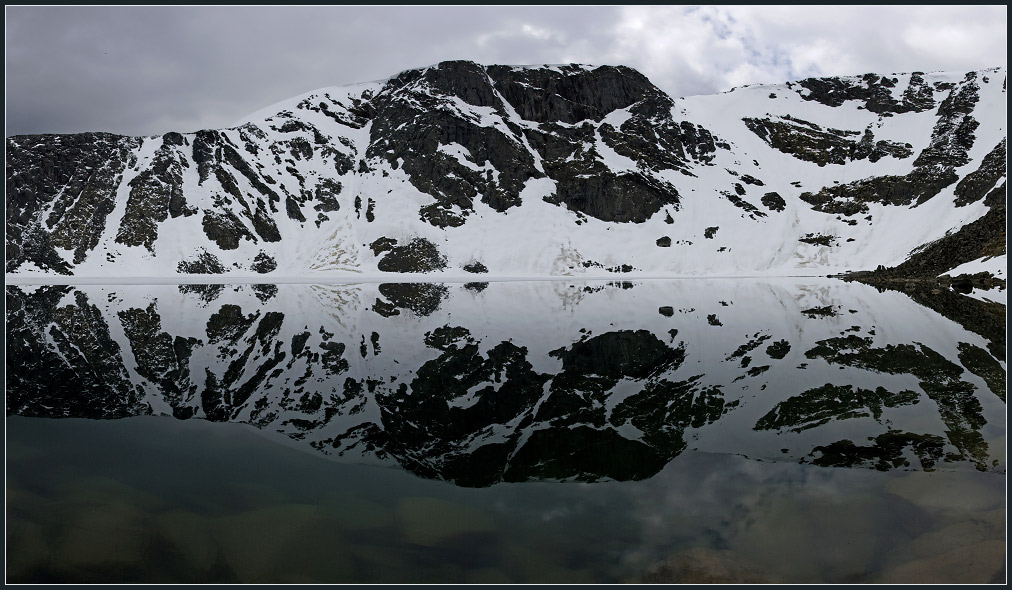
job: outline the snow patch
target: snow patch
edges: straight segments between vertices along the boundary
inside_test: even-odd
[[[946,274],[953,277],[963,274],[975,274],[981,272],[989,272],[998,278],[1003,280],[1007,280],[1007,254],[997,255],[999,256],[983,257],[960,265],[942,274]]]

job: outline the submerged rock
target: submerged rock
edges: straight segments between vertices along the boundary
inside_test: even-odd
[[[240,582],[332,581],[342,579],[341,574],[351,568],[345,559],[340,529],[329,519],[326,511],[315,505],[301,504],[287,504],[252,510],[217,519],[213,527],[213,534],[220,544],[225,560]]]
[[[56,559],[61,569],[65,570],[71,579],[96,582],[113,580],[126,581],[138,576],[145,567],[145,556],[152,547],[152,523],[150,515],[135,507],[124,504],[103,504],[81,511],[67,523],[65,532],[56,550]]]
[[[991,540],[966,546],[938,555],[905,563],[883,573],[875,582],[885,584],[989,584],[998,583],[1002,584],[1007,583],[1005,565],[1007,555],[1005,540]]]
[[[487,533],[496,531],[492,518],[482,511],[472,507],[435,498],[423,497],[407,497],[399,501],[396,508],[396,513],[399,520],[403,538],[408,543],[431,547],[454,537],[470,533]]]
[[[743,560],[741,556],[731,550],[719,550],[702,547],[698,547],[676,553],[650,567],[647,571],[629,581],[635,583],[664,584],[722,584],[771,583],[775,581],[760,568]]]
[[[977,511],[989,510],[1001,505],[1002,499],[1001,491],[991,486],[984,486],[978,478],[968,478],[957,472],[912,472],[901,478],[889,480],[886,485],[886,491],[929,511],[944,511],[948,510]]]

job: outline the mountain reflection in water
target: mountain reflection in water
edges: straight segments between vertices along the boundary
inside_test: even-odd
[[[633,480],[650,478],[686,449],[824,466],[926,470],[971,468],[1004,472],[1005,398],[1004,342],[996,343],[898,293],[826,279],[770,280],[737,279],[621,282],[503,282],[456,284],[418,283],[326,285],[115,285],[7,287],[7,414],[35,417],[108,419],[151,414],[249,424],[266,432],[280,433],[304,449],[346,461],[397,464],[420,476],[475,488],[503,482]]]
[[[578,282],[574,281],[323,285],[123,285],[7,287],[7,581],[28,582],[614,583],[619,582],[1000,582],[1005,580],[1005,340],[987,318],[1003,318],[1004,308],[947,292],[929,300],[827,279]]]

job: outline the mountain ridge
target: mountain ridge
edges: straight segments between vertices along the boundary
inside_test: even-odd
[[[640,73],[623,66],[485,66],[460,60],[402,72],[386,80],[315,90],[257,111],[232,128],[138,138],[100,134],[7,137],[7,276],[179,276],[203,274],[324,277],[419,272],[434,277],[484,271],[494,276],[633,275],[669,276],[827,274],[900,265],[915,251],[984,217],[1004,190],[1005,68],[959,73],[867,74],[736,88],[721,94],[672,99]],[[945,270],[988,257],[965,251]]]

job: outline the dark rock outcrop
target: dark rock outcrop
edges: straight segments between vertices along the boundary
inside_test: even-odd
[[[368,157],[385,159],[395,168],[404,170],[413,186],[437,200],[420,211],[421,219],[440,228],[464,224],[476,199],[501,212],[521,204],[520,193],[528,180],[547,177],[557,182],[557,192],[545,200],[606,221],[643,222],[665,205],[678,204],[678,190],[653,174],[666,168],[687,171],[689,160],[708,162],[717,148],[712,133],[688,122],[675,122],[671,116],[672,101],[638,72],[622,67],[585,68],[577,65],[549,68],[484,67],[470,62],[444,62],[428,69],[407,71],[389,81],[371,102],[375,109]],[[606,167],[593,145],[598,139],[636,163],[640,172],[616,174]],[[601,122],[612,111],[629,108],[631,115],[619,128]],[[543,169],[536,164],[531,149],[542,159]],[[453,151],[440,150],[440,146],[460,146]]]
[[[429,272],[446,269],[447,265],[446,257],[440,253],[436,245],[423,238],[414,238],[407,244],[402,246],[388,245],[387,249],[388,253],[379,260],[378,269],[382,271],[407,273],[416,272]]]
[[[920,112],[932,108],[935,104],[932,88],[925,83],[922,72],[914,72],[910,78],[909,84],[902,94],[901,100],[896,100],[891,89],[899,82],[898,78],[867,73],[859,79],[831,77],[823,78],[808,78],[797,83],[802,88],[796,92],[806,100],[816,101],[829,106],[839,106],[848,101],[859,101],[871,112],[885,116],[907,112]]]
[[[941,103],[929,146],[924,149],[913,162],[914,170],[905,176],[882,176],[824,188],[816,193],[805,192],[799,197],[812,205],[815,210],[849,216],[867,212],[866,202],[876,202],[894,205],[920,204],[935,196],[944,188],[954,183],[959,179],[955,169],[969,162],[968,152],[975,139],[974,131],[979,124],[972,116],[973,106],[979,99],[979,86],[976,82],[976,74],[971,72],[966,79],[951,90],[947,98]]]
[[[983,160],[977,170],[965,176],[955,187],[955,205],[964,206],[978,201],[986,197],[1001,179],[1007,175],[1007,163],[1006,140],[1004,137]]]
[[[402,169],[416,188],[436,199],[436,207],[423,215],[423,220],[441,227],[448,225],[439,213],[443,211],[465,218],[473,208],[473,201],[477,198],[499,212],[520,204],[519,194],[528,179],[542,177],[530,153],[524,146],[521,130],[515,125],[482,125],[481,115],[472,114],[477,110],[491,109],[489,116],[508,122],[509,116],[485,68],[471,62],[442,62],[435,67],[407,71],[390,80],[371,102],[373,114],[367,158],[384,158],[394,169]],[[439,150],[440,145],[460,145],[462,162],[455,155]],[[490,170],[498,170],[497,180]],[[490,166],[488,173],[478,170]]]
[[[761,199],[762,204],[770,210],[777,212],[783,211],[786,207],[786,201],[776,192],[767,192]]]
[[[193,261],[184,260],[180,262],[177,267],[177,272],[184,274],[224,274],[225,268],[217,257],[205,250],[201,250]]]
[[[115,203],[115,196],[124,171],[130,163],[133,151],[140,147],[143,140],[105,133],[83,133],[71,135],[12,136],[6,139],[6,268],[8,272],[23,264],[33,264],[42,269],[64,274],[72,274],[72,267],[55,251],[54,247],[73,251],[73,264],[80,264],[96,246]],[[42,215],[45,210],[51,211],[43,220]]]
[[[183,189],[183,169],[190,165],[182,150],[183,138],[179,133],[169,133],[162,137],[162,146],[156,151],[151,167],[142,171],[129,182],[130,192],[125,212],[116,237],[117,242],[133,246],[145,246],[149,251],[154,252],[153,243],[157,239],[159,224],[170,217],[195,215],[196,209],[187,205]]]
[[[802,160],[813,162],[821,166],[828,164],[842,165],[852,161],[867,159],[874,163],[887,155],[901,160],[912,156],[912,146],[884,140],[875,141],[871,128],[866,128],[863,132],[834,129],[823,129],[817,124],[794,118],[788,115],[775,120],[771,118],[748,118],[744,119],[747,128],[773,148]]]

